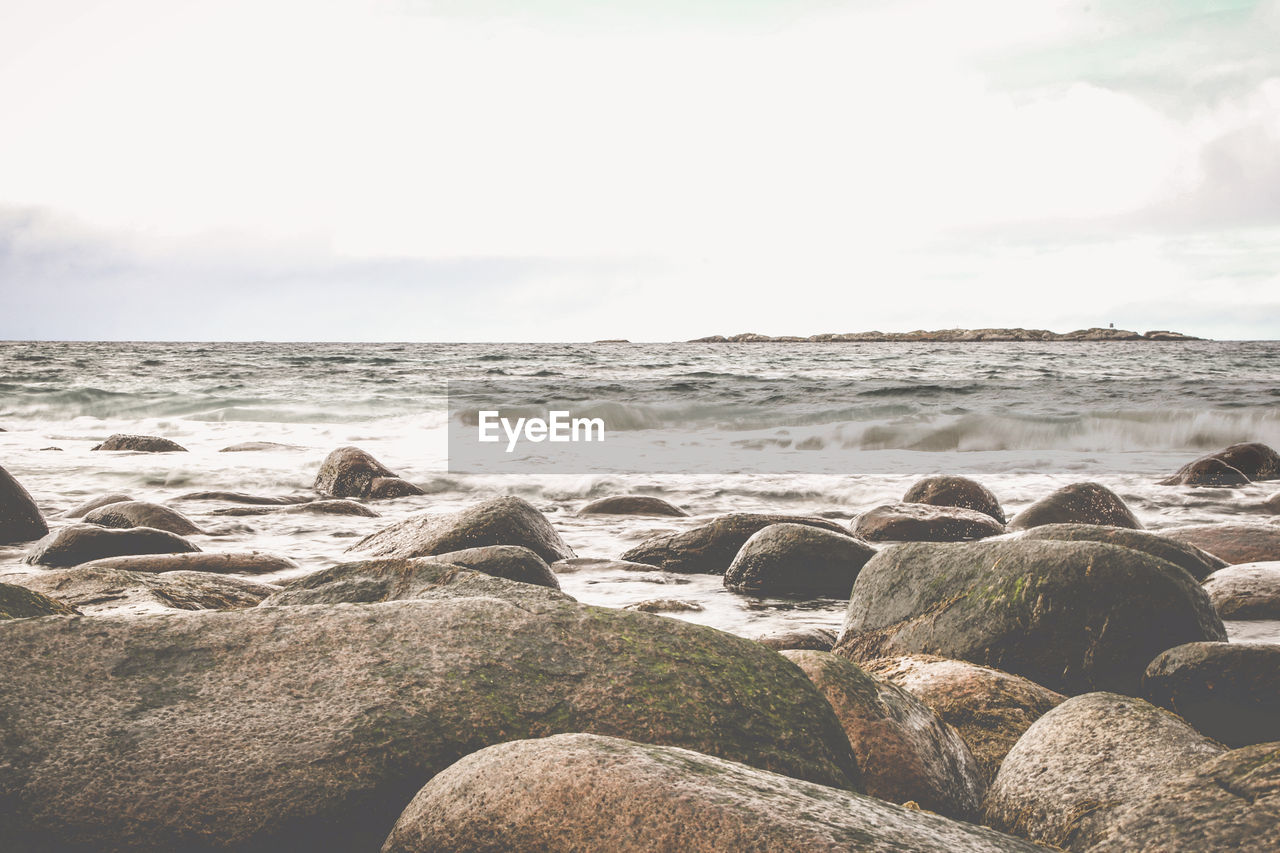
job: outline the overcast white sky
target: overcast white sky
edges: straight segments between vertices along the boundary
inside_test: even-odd
[[[956,0],[444,0],[208,0],[0,0],[0,338],[450,340],[667,340],[748,330],[776,334],[977,326],[1170,328],[1223,339],[1280,337],[1280,2]]]

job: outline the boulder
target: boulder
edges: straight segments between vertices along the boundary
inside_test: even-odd
[[[851,526],[854,535],[870,541],[914,541],[947,542],[975,540],[1005,533],[1005,526],[984,512],[964,508],[907,503],[892,503],[879,506],[860,515]]]
[[[1002,525],[1007,521],[1005,514],[997,499],[988,489],[972,479],[958,476],[931,476],[917,482],[903,495],[902,502],[964,508],[980,512],[989,516]]]
[[[795,523],[779,523],[762,528],[745,542],[724,575],[724,585],[731,590],[756,595],[794,595],[817,597],[848,598],[859,569],[876,553],[874,548],[861,540],[820,528]]]
[[[758,636],[757,641],[770,648],[781,651],[790,649],[799,650],[830,651],[835,643],[837,634],[834,630],[820,627],[808,627],[806,628],[785,629]]]
[[[1066,486],[1039,500],[1017,514],[1009,524],[1010,530],[1023,530],[1047,524],[1069,523],[1099,525],[1137,529],[1143,527],[1120,497],[1109,489],[1097,483],[1083,482]]]
[[[51,615],[75,615],[77,611],[65,603],[53,599],[39,592],[29,589],[22,585],[0,582],[0,621],[37,617]],[[3,818],[0,818],[0,827],[3,827]]]
[[[121,434],[113,434],[103,442],[90,449],[94,451],[122,451],[145,452],[187,452],[186,448],[168,439],[159,437]]]
[[[375,477],[371,482],[367,497],[371,499],[390,499],[408,496],[417,496],[427,494],[423,489],[399,477]]]
[[[660,535],[649,539],[621,555],[621,560],[649,564],[671,572],[721,574],[726,571],[745,542],[758,531],[772,524],[785,523],[803,524],[847,535],[846,531],[838,524],[827,519],[771,514],[734,513],[717,517],[708,523],[684,532]]]
[[[639,495],[628,495],[602,498],[591,502],[580,509],[578,515],[608,514],[614,515],[670,516],[687,517],[689,513],[665,500],[656,497]]]
[[[285,584],[282,590],[263,602],[263,606],[289,606],[349,603],[364,604],[397,600],[428,599],[449,599],[490,596],[497,598],[520,600],[531,598],[573,601],[572,597],[553,587],[521,583],[445,562],[438,558],[385,558],[346,563],[304,576]]]
[[[649,745],[591,734],[562,734],[547,738],[504,743],[470,754],[432,779],[404,810],[383,847],[383,853],[433,853],[437,851],[504,851],[508,853],[542,853],[546,851],[608,851],[612,853],[762,851],[773,853],[810,853],[816,851],[901,851],[905,853],[1010,853],[1043,849],[984,828],[853,793],[816,785],[680,748]]]
[[[1126,528],[1087,524],[1045,524],[1018,534],[1018,538],[1032,540],[1073,541],[1094,541],[1134,549],[1180,566],[1198,580],[1202,580],[1215,570],[1225,567],[1226,563],[1217,557],[1191,545],[1154,533]]]
[[[1265,444],[1253,442],[1234,444],[1212,456],[1237,469],[1252,481],[1262,481],[1280,478],[1280,453]]]
[[[1249,478],[1236,468],[1215,457],[1205,457],[1188,464],[1166,479],[1159,481],[1158,485],[1184,485],[1206,487],[1238,487],[1247,485],[1251,482]]]
[[[266,552],[207,552],[198,551],[186,553],[163,553],[130,555],[98,559],[82,565],[87,567],[145,573],[194,572],[210,574],[249,574],[262,575],[297,569],[299,565],[288,558]]]
[[[795,667],[753,641],[667,618],[529,596],[516,602],[489,597],[349,606],[274,607],[145,616],[14,620],[0,625],[0,719],[5,720],[5,760],[0,763],[0,835],[11,853],[51,850],[376,850],[415,791],[460,757],[494,743],[566,732],[590,732],[688,748],[824,785],[851,787],[858,773],[847,739],[827,702]]]
[[[513,545],[527,547],[548,563],[575,556],[543,514],[521,497],[507,496],[486,501],[455,513],[414,515],[366,537],[347,550],[364,552],[375,557],[410,557],[429,556],[476,547],[495,545]]]
[[[170,532],[143,527],[120,529],[105,528],[95,524],[77,523],[56,530],[34,544],[24,557],[22,562],[59,568],[72,566],[109,557],[146,554],[170,554],[196,552],[200,549],[185,539]]]
[[[314,482],[314,490],[323,496],[338,498],[368,498],[374,481],[378,478],[397,478],[396,474],[388,469],[368,453],[354,446],[346,446],[334,450],[324,460]]]
[[[85,522],[112,528],[123,529],[143,527],[166,531],[181,536],[199,534],[204,532],[184,515],[165,506],[143,501],[121,501],[99,507],[88,512],[84,517]]]
[[[1143,671],[1155,654],[1186,642],[1226,639],[1224,628],[1202,588],[1183,569],[1139,551],[1102,543],[1017,540],[973,543],[923,543],[892,546],[867,562],[855,583],[836,650],[856,661],[918,652],[969,661],[1007,671],[1068,695],[1103,689],[1138,695]]]
[[[1161,534],[1171,539],[1197,547],[1216,556],[1228,564],[1233,565],[1261,562],[1280,561],[1280,526],[1265,524],[1205,524],[1162,529]]]
[[[151,613],[166,609],[189,610],[226,610],[253,607],[280,588],[240,578],[186,571],[152,574],[97,567],[88,564],[74,568],[53,570],[33,574],[1,576],[0,581],[15,584],[48,595],[76,608],[83,614],[96,616],[111,613]]]
[[[1149,700],[1178,714],[1201,732],[1231,747],[1236,747],[1280,740],[1280,644],[1260,643],[1189,643],[1166,651],[1148,665],[1144,680],[1144,693]]]
[[[113,493],[93,498],[63,512],[61,517],[69,519],[81,518],[91,511],[110,504],[135,500],[130,495],[118,493]]]
[[[824,651],[787,650],[780,653],[801,668],[830,702],[854,749],[867,794],[894,803],[916,802],[920,807],[950,817],[968,820],[976,815],[984,792],[976,763],[960,735],[917,698],[892,683],[877,679],[848,661]]]
[[[959,732],[976,760],[984,789],[993,780],[1004,757],[1026,730],[1045,713],[1064,701],[1066,697],[1019,676],[971,663],[925,655],[909,655],[868,661],[863,668],[871,674],[898,685],[922,701]]]
[[[494,545],[448,552],[435,556],[436,560],[509,580],[559,589],[559,581],[546,562],[530,549],[520,546]]]
[[[1280,620],[1280,561],[1236,565],[1221,569],[1208,576],[1202,585],[1222,620],[1252,620],[1265,619]]]
[[[1209,760],[1190,771],[1169,779],[1164,773],[1154,779],[1142,796],[1111,812],[1097,835],[1102,837],[1090,853],[1132,853],[1138,851],[1195,851],[1199,853],[1234,853],[1238,851],[1280,851],[1280,742],[1239,748]]]
[[[39,509],[25,488],[1,466],[0,469],[0,545],[11,544],[39,539],[48,533],[48,527]]]
[[[991,827],[1066,850],[1083,851],[1098,839],[1111,811],[1146,795],[1154,780],[1184,772],[1224,752],[1222,746],[1201,735],[1177,717],[1142,700],[1111,693],[1090,693],[1067,700],[1038,719],[1006,755],[984,803],[984,822]]]

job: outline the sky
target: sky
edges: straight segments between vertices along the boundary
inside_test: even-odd
[[[778,334],[969,327],[1172,329],[1218,339],[1280,339],[1280,1],[828,0],[197,0],[0,0],[0,339],[574,341],[610,338],[670,340],[747,331]]]

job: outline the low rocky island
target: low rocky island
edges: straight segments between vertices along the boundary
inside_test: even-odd
[[[851,333],[824,333],[807,336],[772,336],[749,332],[729,336],[715,335],[690,340],[689,343],[826,342],[864,342],[871,343],[894,342],[1081,342],[1110,341],[1199,341],[1203,339],[1172,331],[1156,330],[1141,333],[1123,329],[1094,327],[1065,333],[1058,333],[1040,329],[1006,328],[919,330],[907,332],[888,332],[874,331]]]

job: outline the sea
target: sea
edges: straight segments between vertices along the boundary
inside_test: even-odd
[[[780,512],[849,520],[877,504],[898,500],[916,479],[936,473],[977,478],[999,498],[1009,516],[1061,486],[1089,479],[1117,491],[1148,529],[1212,522],[1280,523],[1259,508],[1280,484],[1260,483],[1241,488],[1190,488],[1156,484],[1190,459],[1239,441],[1260,441],[1280,448],[1280,342],[1203,342],[1167,343],[465,343],[234,343],[0,342],[0,463],[32,493],[52,527],[67,523],[59,514],[93,496],[116,492],[175,507],[207,532],[190,538],[205,551],[265,550],[290,557],[299,568],[256,579],[277,583],[354,558],[346,549],[366,534],[415,513],[454,511],[495,495],[518,494],[545,512],[579,557],[613,558],[649,536],[688,528],[728,512]],[[451,389],[485,387],[488,382],[547,408],[562,400],[582,412],[609,413],[610,426],[634,452],[618,457],[529,457],[509,467],[461,463],[450,452],[450,431],[467,410],[450,401]],[[748,637],[793,627],[840,627],[845,602],[751,597],[727,591],[718,576],[587,568],[559,576],[564,590],[583,602],[619,608],[655,598],[680,599],[703,609],[669,614]],[[228,503],[180,499],[197,490],[282,495],[309,493],[323,457],[344,444],[360,446],[427,494],[371,504],[381,518],[294,514],[231,517],[212,513]],[[689,511],[691,518],[576,515],[589,500],[617,494],[657,495]],[[93,452],[91,448],[114,432],[164,436],[190,452],[158,454]],[[1229,623],[1232,638],[1280,641],[1280,623]],[[0,547],[0,573],[36,570],[22,564],[23,546]],[[261,441],[287,446],[267,451],[220,453],[230,445]]]

